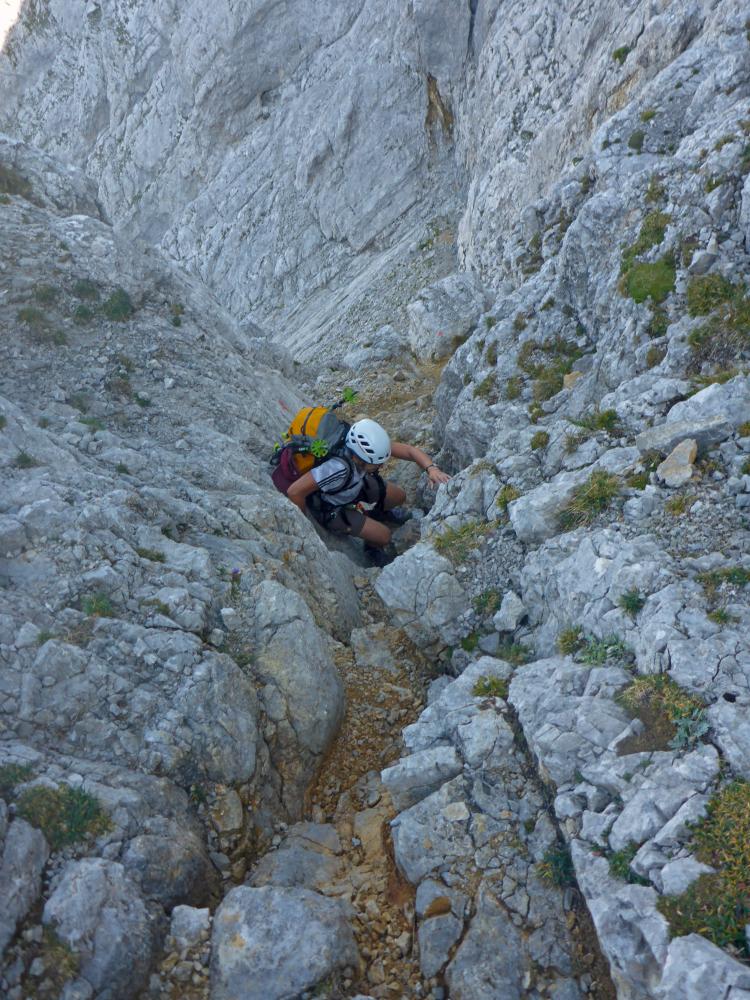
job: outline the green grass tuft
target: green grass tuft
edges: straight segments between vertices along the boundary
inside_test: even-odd
[[[492,588],[483,592],[474,598],[473,603],[474,608],[477,613],[483,616],[494,614],[499,608],[502,602],[502,596],[499,590]]]
[[[638,614],[645,604],[646,599],[637,588],[632,588],[620,596],[617,603],[624,611],[634,617]]]
[[[750,785],[740,779],[727,785],[708,803],[706,816],[694,828],[691,849],[697,859],[717,869],[715,873],[702,875],[678,897],[661,896],[656,905],[669,922],[672,936],[699,933],[720,947],[725,948],[746,958],[750,955],[745,928],[750,921],[750,892],[748,886],[748,874],[750,870]]]
[[[628,147],[639,153],[642,151],[643,144],[645,137],[644,130],[638,129],[631,133],[628,139]]]
[[[575,885],[575,872],[570,852],[567,846],[558,844],[547,850],[542,861],[535,866],[539,875],[543,880],[550,882],[560,888],[566,888]]]
[[[111,829],[111,822],[96,798],[80,789],[74,789],[66,784],[55,789],[44,786],[35,786],[24,791],[18,798],[16,814],[32,825],[42,830],[52,850],[57,850],[81,840],[88,835],[98,836]]]
[[[617,477],[603,470],[595,470],[586,482],[577,487],[568,503],[561,511],[559,517],[559,523],[561,530],[568,531],[575,528],[591,524],[599,514],[605,511],[619,492],[620,483]]]
[[[472,694],[476,697],[489,698],[487,697],[507,699],[509,683],[507,680],[492,676],[484,676],[475,683]]]
[[[495,654],[496,657],[516,666],[525,664],[531,660],[533,655],[532,651],[525,644],[509,642],[500,643]]]
[[[82,609],[84,614],[91,617],[113,617],[113,607],[108,597],[104,594],[98,593],[84,599],[82,603]]]
[[[631,46],[626,45],[619,47],[612,52],[612,59],[622,65],[627,57],[627,56],[631,50]]]
[[[155,562],[164,563],[166,559],[166,557],[164,553],[160,551],[148,548],[137,547],[135,550],[140,557],[147,560]]]
[[[530,442],[530,446],[532,450],[539,450],[547,447],[549,443],[550,437],[546,431],[540,430],[533,435]]]
[[[448,528],[441,534],[432,540],[435,550],[455,564],[463,563],[471,552],[479,546],[486,535],[491,529],[491,524],[474,521],[470,521],[457,528]]]
[[[30,765],[16,764],[13,763],[0,766],[0,798],[7,800],[14,792],[16,787],[31,780],[34,776],[34,769]]]
[[[102,304],[102,311],[106,318],[115,321],[123,321],[127,320],[131,317],[135,310],[129,295],[123,288],[118,287],[106,301]]]
[[[20,450],[17,454],[12,464],[15,468],[22,469],[28,469],[36,467],[40,464],[36,459],[24,450]]]

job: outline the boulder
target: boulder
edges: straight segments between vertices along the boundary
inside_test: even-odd
[[[703,452],[729,437],[733,430],[732,424],[720,415],[703,418],[697,417],[692,420],[677,420],[644,430],[636,436],[636,445],[642,454],[653,450],[666,455],[682,442],[688,439],[694,440],[699,452]]]
[[[428,645],[434,645],[437,637],[445,643],[456,642],[459,636],[458,619],[466,608],[466,595],[455,575],[453,564],[426,542],[422,541],[381,571],[374,588],[382,600],[394,613],[397,620],[415,641]]]
[[[384,361],[401,356],[408,352],[408,342],[406,336],[387,323],[379,328],[372,334],[367,336],[357,336],[356,341],[346,352],[341,360],[343,365],[364,375]]]
[[[152,958],[153,942],[151,924],[143,898],[120,864],[100,858],[89,858],[69,863],[44,907],[43,922],[54,929],[59,938],[80,956],[80,975],[89,983],[96,993],[128,1000],[138,995],[145,986]]]
[[[5,835],[0,866],[0,898],[3,902],[0,908],[0,956],[14,935],[17,925],[26,915],[41,891],[41,876],[49,855],[49,849],[42,832],[21,819],[15,819],[9,826]]]
[[[200,909],[183,905],[179,905],[174,908],[171,915],[170,934],[174,938],[176,948],[182,952],[186,952],[208,938],[211,924],[210,910],[206,908]]]
[[[500,608],[493,617],[493,625],[498,632],[510,632],[515,631],[519,624],[526,614],[526,609],[520,597],[512,591],[507,591],[503,598]]]
[[[697,442],[693,439],[689,438],[684,440],[673,449],[667,457],[657,468],[656,473],[658,478],[667,486],[671,488],[677,488],[684,485],[692,479],[694,472],[694,464],[697,454]]]
[[[667,424],[683,421],[703,421],[715,418],[720,418],[727,422],[734,428],[747,421],[750,410],[750,376],[738,375],[723,384],[714,383],[687,399],[674,405],[667,415]]]
[[[698,934],[690,934],[675,939],[670,943],[661,980],[653,995],[660,1000],[703,1000],[716,997],[726,997],[730,1000],[739,1000],[750,994],[750,969]]]
[[[420,360],[436,360],[449,356],[476,325],[487,304],[486,295],[478,279],[470,273],[461,273],[448,276],[422,290],[416,300],[407,306],[410,325],[409,340],[413,351]]]
[[[211,968],[211,1000],[285,1000],[311,989],[336,972],[358,964],[358,954],[344,904],[301,888],[259,887],[240,886],[230,891],[216,912],[213,925]]]
[[[381,779],[390,792],[395,808],[400,811],[409,807],[425,797],[441,785],[461,772],[462,763],[453,747],[445,746],[439,746],[418,752],[402,758],[395,764],[382,772]]]

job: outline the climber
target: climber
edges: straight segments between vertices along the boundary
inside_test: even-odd
[[[405,491],[394,483],[384,481],[378,472],[379,467],[391,457],[414,462],[426,473],[434,487],[451,479],[433,463],[425,452],[415,446],[391,441],[386,431],[372,419],[362,419],[352,424],[346,435],[346,448],[343,457],[332,457],[303,475],[288,488],[287,497],[305,513],[308,509],[318,522],[332,532],[360,537],[373,555],[387,546],[391,538],[391,532],[379,519],[399,523],[406,519],[397,509],[406,499]],[[357,507],[362,502],[375,505],[369,517]]]

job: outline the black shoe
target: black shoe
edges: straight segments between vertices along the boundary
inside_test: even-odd
[[[393,560],[393,556],[388,553],[386,549],[381,548],[365,544],[364,549],[365,554],[368,558],[371,566],[381,568],[387,565]]]

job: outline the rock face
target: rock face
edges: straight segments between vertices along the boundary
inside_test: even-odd
[[[280,1000],[313,988],[338,970],[356,965],[359,958],[343,904],[304,889],[237,887],[227,895],[216,914],[214,921],[211,979],[211,996],[217,1000],[267,1000]]]
[[[346,374],[368,407],[388,409],[398,384],[439,375],[432,443],[421,420],[433,389],[406,390],[398,408],[399,438],[419,441],[453,477],[399,541],[399,557],[373,581],[387,614],[446,670],[383,778],[399,813],[391,823],[396,864],[415,889],[416,936],[423,979],[438,977],[454,998],[577,997],[596,988],[571,962],[570,898],[551,883],[576,878],[620,997],[648,1000],[750,991],[745,965],[698,934],[671,938],[664,905],[708,872],[692,837],[726,780],[750,775],[750,531],[750,365],[747,280],[750,239],[747,9],[737,1],[651,4],[525,2],[288,4],[92,3],[27,3],[0,59],[5,84],[0,137],[0,324],[5,332],[0,380],[0,587],[0,756],[4,967],[0,987],[13,1000],[29,994],[46,962],[38,912],[80,964],[65,997],[156,995],[149,973],[170,937],[176,983],[207,976],[209,908],[246,874],[247,858],[270,841],[279,844],[219,906],[211,927],[213,996],[285,996],[354,980],[357,958],[347,905],[321,893],[342,890],[343,841],[376,841],[385,812],[371,813],[337,841],[326,824],[304,822],[305,797],[343,718],[342,647],[366,648],[348,539],[330,545],[268,482],[267,457],[295,411]],[[57,830],[27,806],[35,794],[97,803],[96,821],[49,855]],[[659,721],[624,695],[649,687],[674,698]],[[380,679],[397,669],[381,648],[368,663]],[[373,995],[391,988],[371,961]]]

